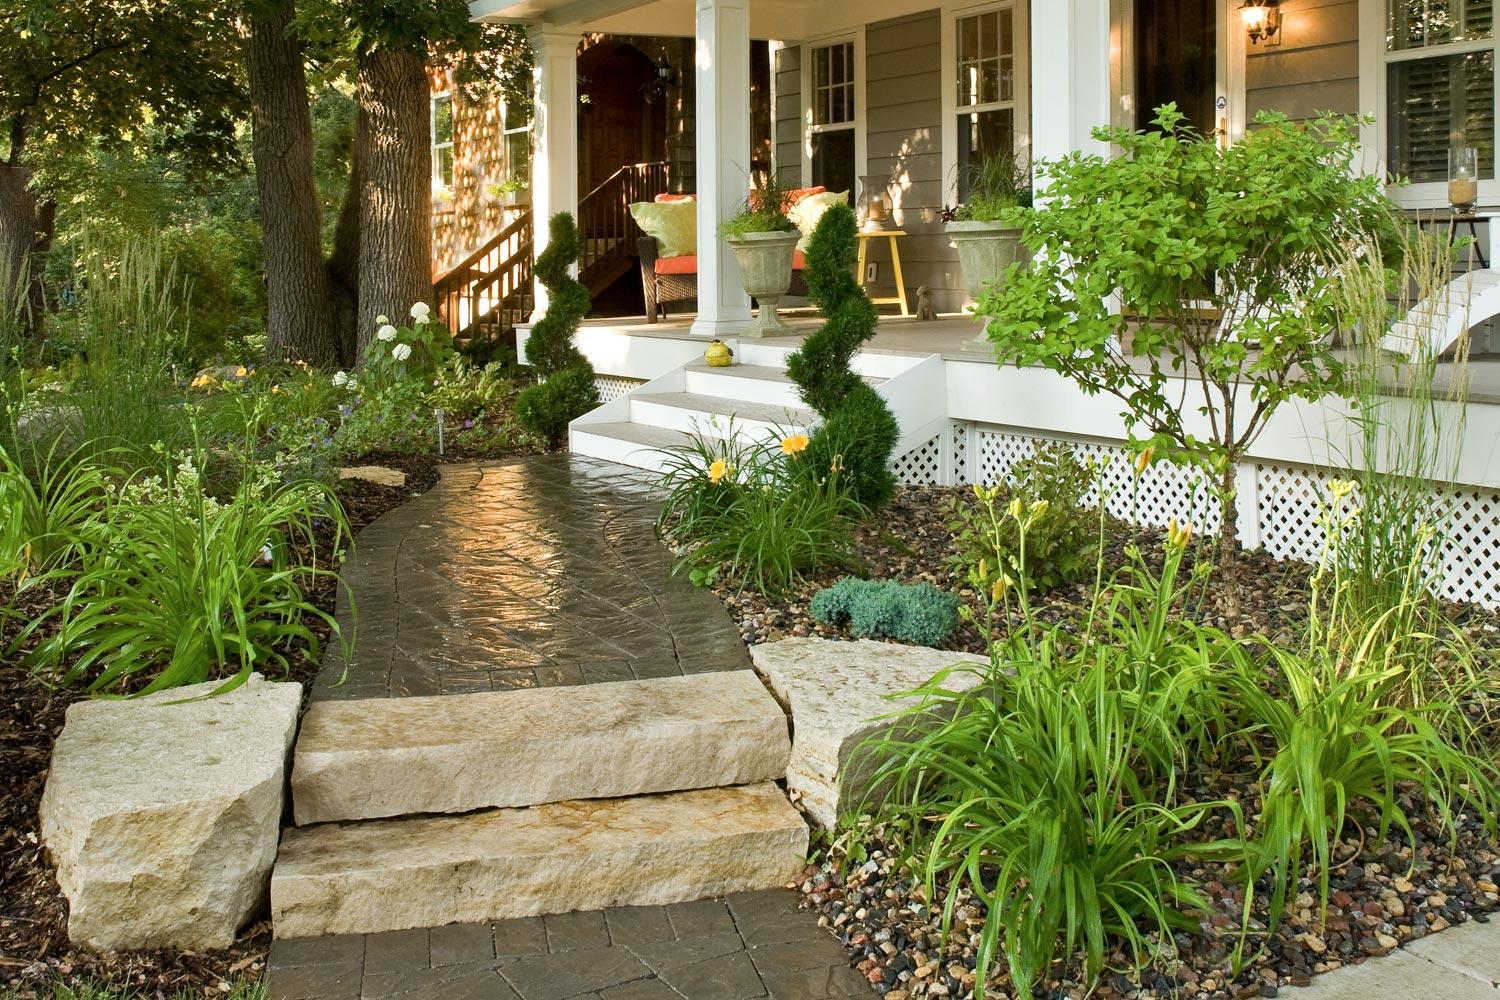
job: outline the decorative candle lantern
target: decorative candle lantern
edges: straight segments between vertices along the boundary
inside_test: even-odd
[[[864,231],[871,232],[884,231],[887,227],[888,215],[887,184],[885,178],[878,175],[867,175],[860,178],[860,192],[858,205],[863,221],[862,227]]]
[[[1450,150],[1450,164],[1448,189],[1450,204],[1455,211],[1464,214],[1473,213],[1479,196],[1478,182],[1479,177],[1478,160],[1478,152],[1476,148],[1465,145],[1454,147]]]

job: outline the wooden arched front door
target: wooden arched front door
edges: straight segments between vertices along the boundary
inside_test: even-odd
[[[625,165],[665,159],[666,122],[661,103],[647,100],[658,75],[655,63],[640,50],[624,42],[604,41],[585,50],[578,60],[581,101],[579,121],[579,194],[586,194]]]

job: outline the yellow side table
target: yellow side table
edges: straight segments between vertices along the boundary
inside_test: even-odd
[[[905,237],[907,233],[901,230],[884,230],[866,231],[862,230],[858,232],[859,241],[858,264],[858,279],[861,289],[866,286],[866,265],[870,240],[884,237],[888,238],[897,293],[894,297],[871,298],[871,303],[877,306],[891,304],[898,305],[902,316],[910,316],[907,302],[898,241],[898,237]]]

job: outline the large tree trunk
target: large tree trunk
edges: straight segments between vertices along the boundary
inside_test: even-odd
[[[46,304],[42,282],[42,255],[51,244],[56,205],[40,198],[30,188],[32,171],[25,161],[26,129],[19,117],[11,122],[9,157],[0,164],[0,324],[16,323],[23,335],[31,336],[38,331]]]
[[[355,135],[350,161],[350,175],[335,228],[333,246],[327,267],[334,294],[335,323],[341,364],[351,368],[357,363],[359,355],[357,339],[359,291],[359,255],[364,176],[361,154],[365,126],[363,112],[356,110]]]
[[[359,230],[359,289],[357,343],[361,358],[377,327],[375,316],[384,314],[399,321],[416,301],[426,301],[431,297],[430,168],[428,84],[422,57],[414,52],[376,50],[359,53],[357,99],[363,119],[356,138],[356,159],[364,167]]]
[[[321,218],[313,166],[314,143],[301,40],[289,31],[295,16],[294,0],[255,0],[247,4],[242,26],[252,105],[252,147],[261,212],[268,305],[267,328],[267,356],[273,362],[297,359],[325,368],[339,363],[333,291],[321,248]]]

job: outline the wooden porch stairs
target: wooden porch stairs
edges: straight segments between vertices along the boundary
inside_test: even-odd
[[[529,208],[473,252],[435,279],[433,295],[438,311],[457,342],[467,345],[493,340],[512,340],[516,326],[528,319],[535,305],[532,284],[536,222]],[[642,233],[629,212],[631,202],[650,201],[667,190],[668,170],[664,161],[623,166],[579,201],[577,217],[583,241],[579,277],[594,299],[638,265],[636,244]]]

